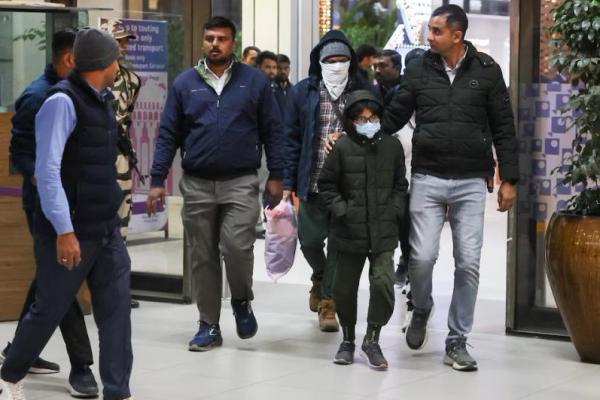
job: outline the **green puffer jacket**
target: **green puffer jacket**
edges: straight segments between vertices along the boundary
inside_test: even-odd
[[[428,50],[422,58],[413,61],[408,65],[399,89],[386,109],[381,123],[383,132],[391,134],[403,127],[416,112],[416,126],[413,135],[412,173],[428,174],[442,178],[469,178],[494,176],[493,146],[496,152],[501,180],[517,181],[519,177],[518,159],[519,153],[509,95],[499,66],[489,55],[477,51],[471,43],[466,42],[467,53],[463,63],[459,68],[452,84],[449,79],[440,56]]]
[[[329,236],[336,241],[339,251],[365,254],[371,252],[375,254],[395,250],[398,244],[398,221],[406,205],[406,193],[408,185],[405,176],[405,163],[402,145],[396,138],[379,133],[371,140],[354,133],[349,133],[338,140],[326,161],[318,179],[319,192],[333,215]]]

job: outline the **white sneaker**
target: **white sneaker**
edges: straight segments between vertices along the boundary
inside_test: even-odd
[[[2,396],[2,400],[26,400],[23,385],[23,380],[16,383],[10,383],[3,380],[0,380],[4,389],[4,392]]]

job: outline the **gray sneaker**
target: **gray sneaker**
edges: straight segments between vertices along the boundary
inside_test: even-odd
[[[446,354],[444,358],[444,364],[451,366],[454,369],[460,371],[474,371],[478,369],[477,361],[469,354],[466,348],[467,344],[467,339],[464,337],[448,341],[446,345]]]
[[[371,368],[378,371],[382,371],[387,370],[388,366],[388,362],[383,355],[380,347],[377,342],[369,341],[365,341],[362,345],[361,350],[361,354],[365,359]]]
[[[354,360],[355,344],[349,341],[343,341],[340,345],[339,349],[334,358],[334,363],[340,365],[348,365],[352,364]]]
[[[434,311],[433,305],[430,310],[426,311],[414,308],[409,326],[406,330],[406,341],[409,348],[413,350],[419,350],[423,348],[427,342],[428,337],[427,330],[427,325]]]

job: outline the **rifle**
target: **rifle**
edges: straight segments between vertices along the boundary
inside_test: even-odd
[[[138,167],[138,161],[136,152],[132,145],[131,139],[127,133],[132,120],[128,117],[123,123],[118,125],[118,137],[117,146],[119,150],[122,154],[128,158],[129,164],[131,168],[135,170],[139,177],[141,183],[145,186],[145,180],[146,176],[142,175]]]

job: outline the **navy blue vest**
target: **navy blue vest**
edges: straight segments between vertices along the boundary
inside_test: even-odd
[[[76,235],[80,240],[101,238],[109,236],[121,224],[117,213],[123,198],[123,194],[117,183],[117,174],[115,165],[117,154],[117,126],[112,104],[113,98],[100,96],[78,73],[72,72],[68,79],[60,82],[49,91],[48,96],[60,92],[66,94],[72,99],[76,113],[77,123],[65,146],[61,168],[61,178],[71,212],[71,217]]]

